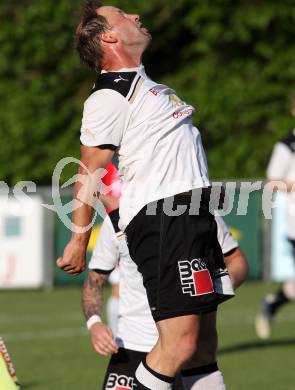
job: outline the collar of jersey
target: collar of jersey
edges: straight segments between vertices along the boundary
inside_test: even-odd
[[[145,69],[143,65],[142,64],[138,67],[130,68],[122,68],[118,70],[114,71],[111,71],[101,70],[102,75],[104,73],[112,73],[129,72],[137,72],[143,75],[145,75]]]

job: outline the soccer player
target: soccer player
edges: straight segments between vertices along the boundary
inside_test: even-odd
[[[267,170],[267,177],[271,187],[275,190],[286,192],[287,208],[288,238],[293,250],[293,255],[295,259],[295,215],[294,213],[295,199],[294,187],[295,183],[295,128],[291,135],[275,144]],[[256,331],[258,336],[263,339],[270,338],[272,322],[280,308],[287,303],[295,301],[295,279],[290,279],[282,283],[278,291],[274,294],[269,294],[263,299],[260,312],[256,319]],[[292,116],[295,117],[295,99],[291,109]]]
[[[76,32],[76,46],[81,58],[94,71],[98,72],[99,76],[90,96],[85,103],[81,131],[81,164],[74,190],[74,204],[72,216],[74,232],[64,251],[63,257],[57,260],[57,265],[68,273],[76,275],[85,269],[86,260],[85,255],[90,233],[88,227],[91,223],[97,188],[98,175],[93,174],[100,168],[104,168],[112,159],[115,150],[118,154],[120,174],[123,181],[120,209],[120,229],[126,234],[131,257],[142,275],[151,310],[159,332],[159,340],[136,371],[137,389],[169,390],[176,375],[184,364],[191,359],[197,348],[201,314],[212,310],[216,305],[232,296],[216,290],[213,281],[218,275],[222,276],[225,268],[224,259],[217,238],[217,228],[210,204],[211,193],[206,160],[199,130],[192,124],[193,107],[180,99],[173,90],[152,80],[146,74],[140,59],[151,40],[151,34],[142,24],[138,15],[129,14],[113,6],[103,6],[99,1],[91,1],[86,3],[82,17]]]
[[[133,389],[135,371],[139,363],[152,348],[158,337],[157,329],[151,315],[141,276],[130,257],[124,236],[118,227],[118,210],[114,210],[104,221],[89,266],[89,272],[83,288],[83,309],[92,340],[94,350],[103,355],[113,353],[105,378],[103,389],[115,389],[120,388]],[[182,379],[186,389],[224,389],[223,377],[216,364],[217,335],[216,326],[216,310],[202,315],[199,345],[196,355],[187,368],[182,371]],[[102,287],[109,274],[116,265],[118,260],[121,275],[120,284],[119,326],[115,344],[112,333],[108,327],[101,322],[102,302]],[[247,263],[237,243],[230,234],[222,218],[217,217],[218,233],[218,238],[225,256],[225,260],[235,288],[239,286],[246,277],[248,268]],[[173,390],[184,389],[179,378],[173,385]]]

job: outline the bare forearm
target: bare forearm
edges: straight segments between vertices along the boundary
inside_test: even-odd
[[[104,284],[108,277],[108,275],[104,275],[91,270],[90,271],[83,287],[82,300],[82,307],[87,322],[87,326],[90,333],[93,346],[97,353],[105,356],[109,354],[113,354],[118,352],[118,347],[114,339],[111,329],[106,325],[99,321],[96,321],[90,325],[88,321],[92,316],[97,315],[101,317],[103,305],[103,293],[102,289]]]
[[[226,266],[230,275],[233,285],[235,289],[237,288],[246,280],[248,273],[249,268],[248,265],[246,258],[240,248],[236,248],[236,249],[233,254],[229,255],[230,256],[225,256],[225,260]]]
[[[98,201],[101,182],[101,178],[104,173],[104,169],[113,155],[113,152],[107,151],[99,151],[95,149],[81,147],[81,164],[79,168],[78,175],[74,188],[73,201],[73,211],[72,215],[73,229],[73,238],[78,240],[87,244],[90,236],[94,211]]]
[[[273,181],[275,180],[270,180],[269,182],[268,180],[267,186],[275,192],[290,192],[295,191],[295,182],[291,181],[283,180],[279,180]]]
[[[110,209],[110,211],[114,210],[119,208],[119,200],[117,199],[113,196],[109,195],[104,195],[100,193],[99,195],[99,199],[102,203],[106,209]]]
[[[94,196],[92,200],[89,195],[89,200],[85,199],[81,199],[81,191],[83,185],[77,181],[74,188],[73,201],[72,224],[72,238],[78,242],[86,248],[87,247],[91,232],[92,222],[94,211]]]
[[[82,296],[82,308],[87,321],[91,316],[96,315],[102,316],[103,302],[103,286],[109,275],[104,275],[95,273],[95,272],[90,270],[86,280],[83,287]]]

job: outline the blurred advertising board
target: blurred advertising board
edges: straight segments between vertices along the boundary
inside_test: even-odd
[[[292,252],[292,247],[288,239],[288,231],[286,213],[286,194],[279,192],[281,193],[277,193],[275,198],[276,206],[273,211],[273,215],[271,233],[271,270],[270,275],[272,280],[279,281],[283,281],[295,277],[295,265]]]
[[[238,241],[240,246],[247,258],[249,265],[249,279],[260,279],[262,272],[262,216],[261,199],[262,193],[260,190],[251,192],[248,197],[247,193],[240,188],[236,188],[231,194],[234,200],[232,206],[231,212],[223,217],[228,226],[234,238]],[[247,203],[247,208],[241,206],[243,202]]]
[[[25,195],[21,197],[0,196],[0,289],[49,287],[52,283],[52,271],[53,267],[52,260],[53,255],[52,250],[52,244],[50,239],[52,227],[50,227],[50,215],[47,219],[47,211],[42,205],[42,198],[36,195],[29,197]]]
[[[63,223],[56,215],[54,231],[54,245],[55,259],[62,256],[64,249],[66,245],[70,239],[72,233]],[[57,267],[55,265],[54,272],[54,278],[55,284],[60,285],[71,285],[76,284],[81,285],[84,281],[86,271],[77,276],[73,276],[66,273]],[[88,247],[87,254],[87,262],[89,262],[91,255],[95,245],[96,240],[98,236],[102,220],[99,216],[96,219],[92,232]],[[64,205],[71,201],[72,198],[69,196],[62,196],[62,204]],[[69,219],[71,216],[69,213]]]

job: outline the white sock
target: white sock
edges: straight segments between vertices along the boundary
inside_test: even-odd
[[[108,323],[109,327],[112,329],[114,336],[117,332],[118,316],[119,303],[119,299],[114,297],[110,297],[108,300],[107,305],[107,315]]]
[[[173,379],[175,378],[169,378],[164,376],[160,374],[155,373],[154,371],[149,368],[148,368],[141,362],[137,369],[135,374],[136,378],[142,385],[148,389],[157,390],[170,390],[172,389]],[[165,380],[167,380],[168,378],[169,382]]]
[[[212,372],[203,372],[202,374],[202,367],[196,369],[196,373],[194,375],[192,370],[187,370],[187,372],[191,371],[192,375],[184,374],[185,370],[183,373],[182,378],[183,385],[185,390],[226,390],[226,388],[223,377],[222,373],[218,370],[217,365],[215,365],[216,369]],[[206,368],[210,368],[214,369],[214,365],[204,366],[205,370],[206,371]]]

